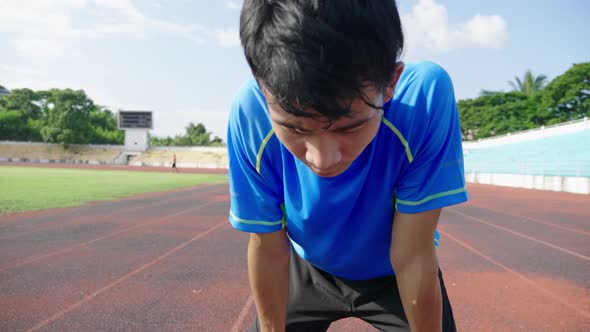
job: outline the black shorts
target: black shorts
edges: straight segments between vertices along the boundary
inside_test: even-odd
[[[340,278],[322,271],[303,259],[295,252],[291,251],[289,278],[289,297],[286,328],[286,332],[305,331],[326,331],[332,322],[349,317],[356,317],[372,325],[380,331],[410,331],[408,323],[402,305],[396,281],[395,276],[382,277],[374,279],[357,281]],[[439,277],[442,295],[443,309],[442,315],[444,332],[452,332],[456,331],[452,310],[443,281],[442,274],[439,268]],[[254,320],[250,332],[260,331],[258,321]]]

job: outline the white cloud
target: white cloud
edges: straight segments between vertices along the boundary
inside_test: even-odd
[[[49,56],[57,56],[63,54],[63,45],[62,40],[68,37],[71,33],[69,15],[70,11],[83,6],[84,1],[70,0],[42,1],[20,0],[2,0],[0,3],[0,32],[4,32],[11,37],[16,48],[22,53],[34,55]]]
[[[476,15],[467,23],[463,29],[468,40],[478,45],[491,48],[501,48],[506,44],[509,38],[506,21],[502,17],[497,15],[489,16]]]
[[[446,52],[456,49],[470,47],[500,48],[507,44],[509,37],[506,21],[499,15],[476,15],[467,21],[456,24],[450,24],[446,7],[433,0],[419,0],[410,13],[402,15],[402,22],[406,37],[406,56],[412,58],[424,53],[439,53]]]
[[[52,57],[64,55],[69,41],[85,38],[98,38],[111,36],[119,38],[135,38],[146,39],[151,37],[155,34],[162,33],[178,36],[201,43],[208,39],[212,39],[222,46],[236,46],[235,39],[227,30],[216,30],[194,24],[180,24],[163,20],[145,15],[129,0],[0,0],[0,33],[4,32],[9,38],[20,53],[31,57]],[[85,18],[81,23],[79,17]]]
[[[240,10],[241,8],[241,4],[237,1],[225,1],[224,3],[225,7],[226,7],[232,10]]]

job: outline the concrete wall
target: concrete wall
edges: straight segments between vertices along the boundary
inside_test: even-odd
[[[50,143],[34,142],[12,141],[0,141],[0,145],[15,146],[30,146],[53,147],[61,147],[61,144]],[[68,146],[74,147],[78,147],[99,148],[118,149],[122,151],[126,148],[122,145],[97,145],[69,144]]]
[[[590,194],[590,178],[584,177],[571,177],[549,176],[542,176],[511,174],[474,173],[468,173],[466,176],[466,182],[521,188],[555,191],[583,194]]]
[[[228,169],[227,162],[215,162],[205,161],[203,162],[177,162],[177,167],[182,168],[202,168],[223,169]],[[135,166],[141,166],[164,167],[170,167],[170,163],[162,162],[155,162],[135,161],[131,161],[128,165]]]
[[[213,147],[201,146],[199,147],[150,147],[150,150],[159,151],[189,151],[204,152],[227,153],[227,147]]]
[[[62,145],[49,143],[29,142],[0,141],[0,162],[20,162],[43,163],[68,164],[116,164],[123,165],[128,164],[134,166],[170,166],[170,155],[166,155],[160,160],[154,160],[154,158],[147,160],[142,160],[147,156],[159,153],[162,154],[166,152],[178,154],[177,166],[181,168],[219,168],[228,169],[227,150],[225,147],[152,147],[145,151],[136,151],[130,150],[122,145],[70,145],[70,147],[83,148],[87,150],[100,149],[108,149],[112,151],[116,151],[115,155],[109,160],[81,160],[70,153],[63,153]],[[46,148],[56,152],[48,157],[43,157],[33,151],[29,153],[22,152],[17,155],[3,154],[1,146],[16,147],[22,147],[21,151],[27,151],[27,147]],[[141,148],[139,143],[137,149]]]
[[[53,144],[25,142],[0,141],[0,162],[20,162],[43,163],[49,163],[104,164],[112,164],[119,155],[124,151],[122,146],[96,145],[92,146],[88,145],[69,145],[67,149],[58,144]]]
[[[149,147],[149,138],[147,129],[125,129],[125,149],[128,151],[146,151]]]

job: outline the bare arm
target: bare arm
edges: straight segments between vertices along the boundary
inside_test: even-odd
[[[438,274],[438,262],[434,245],[434,234],[441,211],[440,209],[414,214],[407,214],[396,212],[393,227],[390,254],[392,265],[395,271],[403,307],[409,322],[411,330],[415,332],[430,331],[442,331],[442,298]]]
[[[251,233],[248,248],[248,265],[250,284],[253,293],[261,329],[264,332],[285,331],[288,296],[289,247],[285,230],[282,230],[277,232],[265,234]]]

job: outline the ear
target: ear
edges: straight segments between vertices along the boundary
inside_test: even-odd
[[[393,98],[395,90],[395,88],[397,84],[405,66],[405,64],[404,63],[400,61],[395,64],[395,68],[392,74],[390,79],[390,83],[385,87],[384,94],[384,102],[388,102],[389,101]]]

